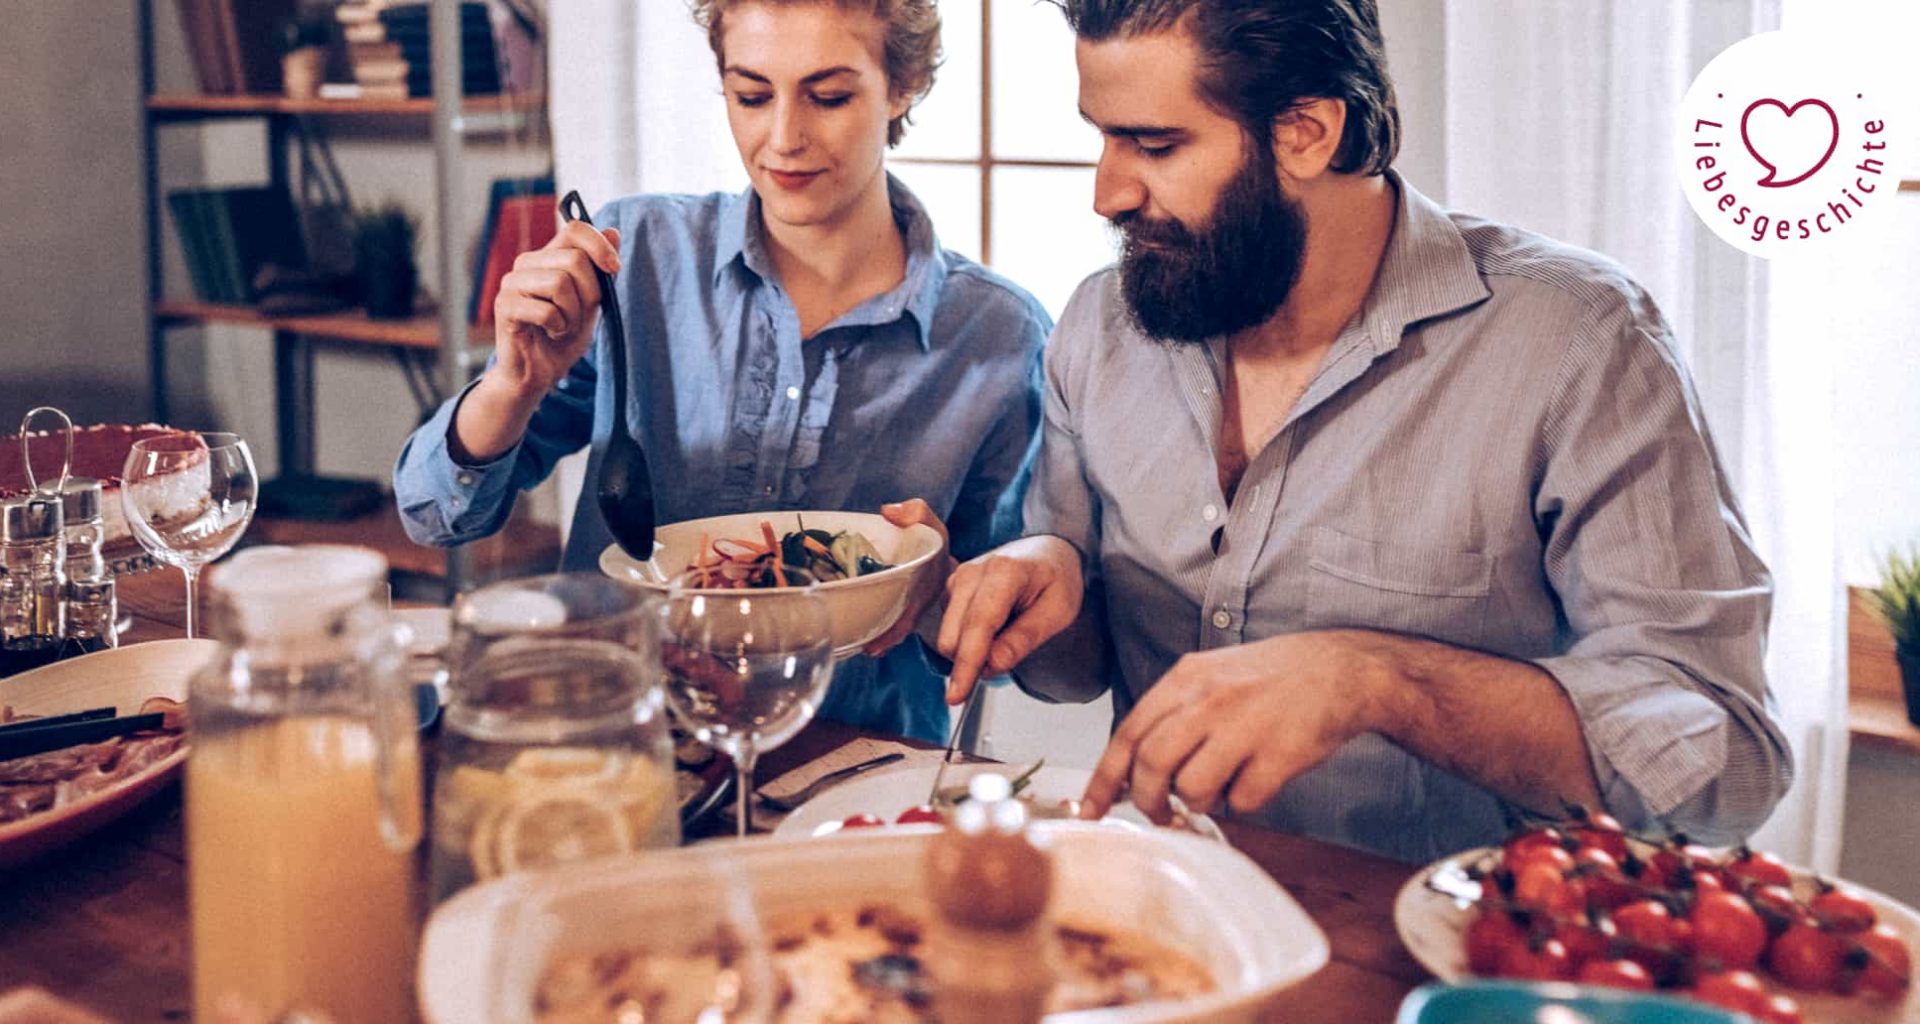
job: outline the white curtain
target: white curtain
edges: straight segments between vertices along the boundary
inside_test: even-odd
[[[1847,736],[1842,661],[1842,589],[1836,570],[1832,358],[1791,319],[1803,304],[1769,294],[1768,267],[1719,241],[1689,209],[1679,186],[1672,124],[1692,77],[1719,51],[1750,34],[1779,27],[1781,0],[1449,0],[1445,28],[1445,194],[1452,207],[1521,225],[1607,254],[1622,262],[1653,295],[1673,325],[1759,548],[1774,575],[1776,590],[1767,669],[1799,767],[1795,786],[1754,842],[1824,872],[1837,870]]]

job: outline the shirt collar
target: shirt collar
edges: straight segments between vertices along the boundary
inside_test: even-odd
[[[886,179],[895,223],[903,225],[908,264],[901,285],[863,305],[868,314],[848,323],[880,324],[911,314],[917,327],[917,338],[924,352],[931,347],[930,333],[948,272],[931,219],[915,195],[889,172]],[[764,247],[764,234],[759,197],[750,187],[728,200],[719,218],[712,281],[717,288],[736,263],[763,280],[773,277],[772,263]]]
[[[1398,172],[1390,170],[1387,176],[1396,189],[1397,209],[1393,231],[1364,309],[1365,323],[1377,357],[1397,348],[1407,327],[1475,305],[1491,295],[1462,234],[1444,209],[1406,182]]]

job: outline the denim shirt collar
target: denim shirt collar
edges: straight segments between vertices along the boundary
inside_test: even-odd
[[[917,327],[917,338],[923,351],[930,350],[933,319],[949,271],[930,218],[916,196],[891,173],[886,174],[894,221],[903,227],[908,263],[902,282],[892,290],[868,300],[836,321],[834,326],[879,326],[911,314]],[[751,186],[729,200],[719,219],[712,280],[715,287],[721,287],[736,264],[759,282],[778,279],[766,248],[759,196]]]

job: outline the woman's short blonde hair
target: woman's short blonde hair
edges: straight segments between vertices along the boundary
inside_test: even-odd
[[[790,4],[831,4],[846,12],[872,15],[886,26],[883,63],[888,82],[890,101],[904,97],[910,101],[908,111],[888,123],[888,146],[898,145],[910,120],[911,108],[930,91],[942,55],[940,34],[941,24],[935,0],[690,0],[695,21],[706,30],[714,56],[724,64],[723,48],[724,18],[729,11],[753,3]]]

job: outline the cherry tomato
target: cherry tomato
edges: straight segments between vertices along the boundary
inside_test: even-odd
[[[1609,918],[1602,916],[1590,923],[1584,916],[1556,920],[1553,931],[1553,937],[1560,940],[1568,951],[1571,963],[1576,973],[1590,962],[1607,960],[1612,954],[1618,928]]]
[[[840,825],[844,828],[874,827],[887,825],[884,820],[871,814],[859,813],[845,818]]]
[[[1503,864],[1510,866],[1515,857],[1531,849],[1546,847],[1563,848],[1566,841],[1566,835],[1558,829],[1550,826],[1531,829],[1521,833],[1507,840],[1503,848]]]
[[[1578,972],[1575,980],[1580,984],[1598,985],[1643,991],[1653,991],[1655,987],[1652,977],[1644,967],[1630,959],[1597,960],[1588,961]]]
[[[1621,938],[1631,943],[1663,949],[1674,949],[1678,947],[1675,928],[1676,923],[1666,905],[1654,900],[1644,899],[1623,906],[1613,913],[1613,918]]]
[[[1766,1003],[1758,1013],[1761,1024],[1804,1024],[1804,1017],[1798,1002],[1786,994],[1776,993]]]
[[[1782,861],[1770,854],[1741,846],[1731,861],[1726,864],[1724,869],[1727,875],[1747,886],[1770,885],[1791,888],[1792,880],[1790,872]]]
[[[1665,905],[1651,899],[1642,899],[1627,904],[1614,912],[1613,918],[1624,946],[1624,955],[1640,964],[1658,981],[1671,983],[1684,967],[1685,940],[1690,934],[1690,928],[1685,921],[1675,920]]]
[[[1646,884],[1671,887],[1675,885],[1684,873],[1695,871],[1719,872],[1709,849],[1685,841],[1685,837],[1677,835],[1653,855],[1641,880]]]
[[[1747,971],[1728,971],[1701,975],[1688,993],[1694,998],[1713,1005],[1756,1016],[1763,1012],[1771,998],[1771,994],[1757,976]]]
[[[1513,899],[1521,907],[1543,911],[1553,918],[1572,918],[1582,916],[1586,908],[1586,888],[1583,879],[1567,877],[1565,873],[1548,864],[1536,861],[1526,865],[1515,877]]]
[[[944,818],[929,805],[921,805],[902,812],[896,819],[896,824],[915,824],[924,823],[939,824],[944,822]]]
[[[1729,970],[1745,971],[1756,967],[1767,945],[1769,932],[1763,920],[1743,897],[1733,893],[1702,890],[1689,916],[1694,930],[1694,953],[1703,964]]]
[[[1573,971],[1568,952],[1559,940],[1551,938],[1537,939],[1510,946],[1501,960],[1497,973],[1502,977],[1523,980],[1554,981],[1567,981],[1572,979]]]
[[[1572,853],[1559,846],[1534,846],[1509,856],[1505,865],[1517,877],[1527,868],[1538,865],[1546,866],[1563,873],[1572,870],[1575,866],[1575,860]]]
[[[1912,972],[1910,952],[1903,938],[1889,926],[1881,924],[1853,937],[1858,947],[1843,958],[1844,967],[1836,985],[1845,995],[1860,991],[1888,999],[1899,997],[1910,985]]]
[[[1805,908],[1798,902],[1789,888],[1775,885],[1761,885],[1749,889],[1748,896],[1750,902],[1766,923],[1771,934],[1777,935],[1785,931],[1790,925],[1805,920],[1807,916]]]
[[[1525,945],[1527,937],[1525,932],[1509,913],[1502,911],[1491,911],[1480,914],[1469,926],[1464,940],[1470,969],[1476,974],[1489,976],[1497,974],[1509,948]]]
[[[1576,806],[1573,810],[1573,815],[1577,822],[1569,831],[1569,835],[1584,848],[1603,850],[1617,861],[1625,858],[1629,852],[1624,829],[1619,821],[1611,815],[1604,812],[1591,812]]]
[[[1837,937],[1810,923],[1795,923],[1773,942],[1766,955],[1766,965],[1771,974],[1794,988],[1810,991],[1825,991],[1833,986],[1837,978],[1845,948]]]
[[[1863,932],[1874,926],[1878,918],[1872,905],[1855,893],[1838,887],[1826,887],[1810,901],[1810,908],[1814,917],[1833,931],[1844,933]]]

